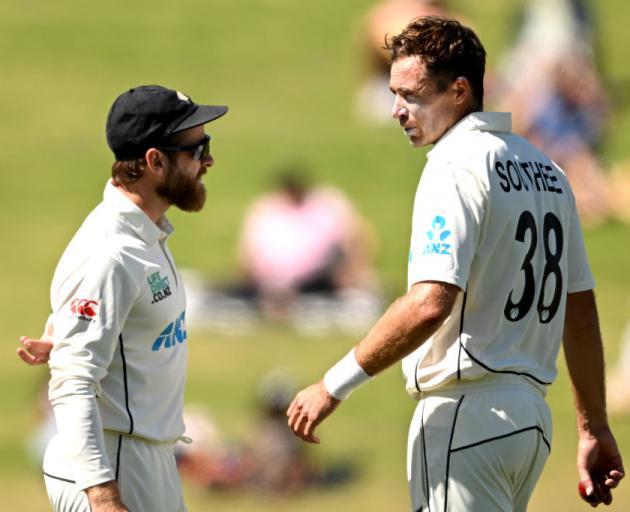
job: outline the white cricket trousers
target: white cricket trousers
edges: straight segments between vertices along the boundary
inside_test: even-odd
[[[552,431],[550,411],[541,392],[523,376],[508,374],[490,374],[476,381],[460,381],[442,389],[423,393],[411,422],[408,443],[407,472],[413,512],[518,512],[527,510],[527,504],[550,452]]]
[[[105,430],[104,436],[107,453],[112,468],[115,474],[122,501],[131,512],[185,512],[181,484],[173,452],[173,443],[152,443],[139,438]],[[90,512],[86,493],[76,487],[73,477],[73,472],[64,456],[64,447],[58,435],[49,442],[44,459],[43,466],[45,484],[52,508],[56,512]]]

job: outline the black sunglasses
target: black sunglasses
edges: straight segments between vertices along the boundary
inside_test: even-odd
[[[210,150],[210,143],[211,137],[206,134],[201,141],[197,143],[192,145],[182,146],[173,145],[167,146],[162,146],[158,148],[164,150],[168,151],[189,152],[193,152],[193,159],[197,160],[201,160],[205,159],[209,156]]]

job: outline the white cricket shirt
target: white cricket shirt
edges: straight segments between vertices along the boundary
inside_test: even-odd
[[[408,286],[423,281],[438,281],[457,285],[461,290],[450,316],[434,335],[402,362],[410,394],[437,388],[457,379],[477,379],[490,372],[504,372],[523,375],[543,391],[556,377],[556,361],[562,336],[567,293],[593,289],[594,283],[587,260],[574,197],[566,177],[559,167],[525,139],[511,132],[511,114],[478,112],[465,117],[442,137],[430,152],[415,197],[408,271]]]
[[[82,489],[114,478],[103,444],[103,429],[136,436],[155,442],[173,441],[183,434],[183,397],[187,363],[184,286],[165,241],[173,228],[164,217],[157,225],[139,208],[109,182],[106,187],[103,201],[88,216],[66,249],[57,266],[51,286],[52,320],[54,324],[54,344],[49,363],[51,374],[49,397],[54,408],[59,435],[64,437],[73,463],[73,475],[54,475],[75,481]]]

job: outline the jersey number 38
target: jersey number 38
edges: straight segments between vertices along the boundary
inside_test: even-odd
[[[536,308],[541,323],[549,323],[555,316],[560,306],[562,293],[563,281],[560,264],[563,248],[563,233],[561,224],[557,216],[548,211],[543,218],[542,237],[545,260]],[[534,303],[537,286],[537,281],[532,262],[538,248],[538,235],[536,221],[532,213],[526,210],[520,216],[516,231],[515,238],[518,242],[525,243],[527,233],[529,232],[529,246],[521,267],[525,280],[522,295],[518,301],[514,302],[514,290],[511,291],[504,308],[504,314],[507,320],[514,322],[521,320],[528,314]],[[553,278],[553,293],[551,297],[546,296],[548,281]]]

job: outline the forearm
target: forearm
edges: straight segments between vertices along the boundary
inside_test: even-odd
[[[91,510],[103,510],[101,511],[113,510],[117,511],[122,510],[127,510],[121,500],[116,481],[112,480],[107,482],[86,488],[85,490],[90,506]]]
[[[605,402],[605,379],[603,350],[598,318],[594,295],[592,291],[568,294],[563,344],[566,361],[572,383],[576,406],[579,433],[589,433],[596,432],[608,426]]]
[[[355,348],[356,360],[368,375],[373,376],[397,362],[415,350],[431,336],[443,323],[450,313],[459,289],[453,285],[441,283],[420,283],[415,286],[405,295],[394,302],[377,322],[367,335]]]
[[[323,380],[305,389],[298,393],[287,411],[289,425],[296,435],[309,442],[319,443],[319,438],[314,435],[314,429],[322,421],[355,389],[370,378],[409,354],[429,338],[443,323],[450,314],[459,290],[456,286],[444,283],[432,282],[422,282],[413,286],[406,295],[395,301],[363,340],[350,352],[327,372]]]
[[[324,378],[324,386],[331,395],[340,400],[345,399],[353,389],[412,352],[428,339],[443,323],[450,313],[459,290],[456,286],[444,283],[430,282],[422,282],[416,284],[403,296],[394,302],[377,322],[367,335],[351,352],[328,371]]]

